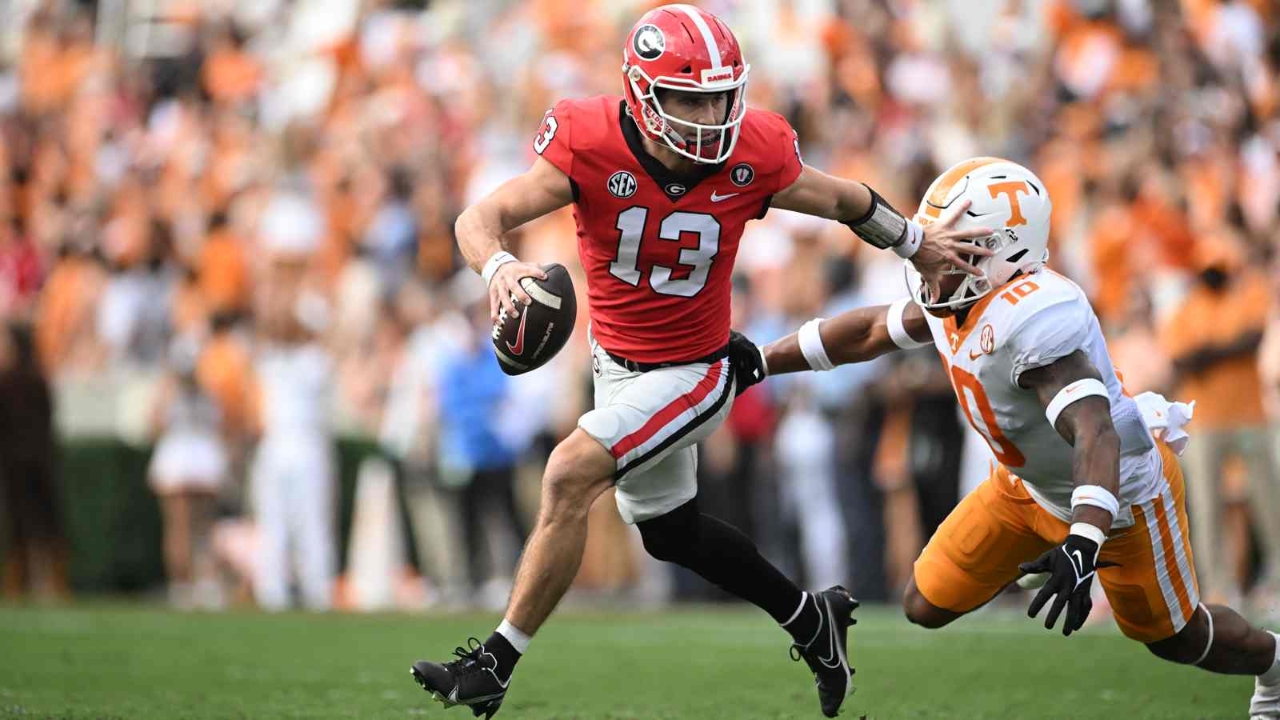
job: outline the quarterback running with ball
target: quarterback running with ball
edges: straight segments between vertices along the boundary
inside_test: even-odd
[[[1188,440],[1182,428],[1193,408],[1147,393],[1133,399],[1124,389],[1091,306],[1080,287],[1046,267],[1051,203],[1043,183],[1025,167],[995,158],[974,158],[952,167],[933,182],[915,217],[922,224],[962,214],[958,227],[982,224],[998,229],[974,240],[993,254],[974,260],[980,272],[956,269],[938,286],[909,282],[913,295],[888,306],[865,308],[804,324],[798,332],[757,351],[748,343],[735,341],[733,362],[758,368],[753,378],[864,361],[897,349],[934,345],[949,375],[961,407],[976,431],[985,437],[998,462],[989,478],[953,510],[919,556],[903,602],[907,618],[926,628],[940,628],[983,605],[1024,573],[1049,576],[1028,608],[1033,618],[1050,602],[1044,625],[1052,629],[1064,611],[1062,630],[1066,636],[1081,628],[1091,608],[1090,592],[1095,574],[1103,586],[1121,631],[1162,659],[1225,674],[1257,676],[1250,712],[1251,720],[1280,720],[1280,652],[1275,634],[1253,626],[1229,607],[1201,604],[1187,529],[1183,481],[1174,450]]]
[[[736,376],[728,361],[731,273],[744,225],[776,207],[840,221],[866,242],[909,259],[931,281],[941,281],[944,268],[958,266],[977,271],[959,255],[984,228],[957,230],[945,221],[926,229],[909,221],[863,184],[826,175],[802,164],[795,133],[782,116],[745,107],[749,67],[731,30],[715,16],[689,5],[668,5],[646,13],[631,30],[624,49],[623,95],[561,101],[547,112],[532,145],[537,157],[530,169],[462,213],[456,225],[459,246],[468,263],[488,283],[494,319],[515,317],[530,300],[520,280],[546,277],[538,266],[517,261],[500,243],[504,232],[572,203],[575,210],[579,254],[587,279],[596,404],[552,453],[545,469],[539,515],[521,559],[503,622],[483,643],[474,638],[448,662],[418,662],[411,669],[416,680],[438,700],[492,717],[504,700],[514,669],[580,569],[591,503],[612,485],[621,517],[639,527],[646,550],[657,558],[679,564],[769,613],[793,638],[793,656],[805,660],[815,676],[822,712],[833,718],[852,688],[845,640],[855,602],[842,587],[806,594],[760,555],[752,541],[737,529],[700,511],[696,496],[696,444],[725,420],[736,392],[752,380]]]

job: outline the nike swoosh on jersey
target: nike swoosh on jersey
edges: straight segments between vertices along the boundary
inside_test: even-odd
[[[983,353],[970,350],[969,353],[969,359],[972,361],[977,359],[983,355]]]
[[[740,194],[736,192],[723,195],[718,195],[717,191],[713,190],[710,198],[713,203],[722,201],[736,196]]]
[[[527,307],[522,314],[515,344],[506,343],[507,347],[514,355],[519,356],[523,352],[525,329],[529,310]]]

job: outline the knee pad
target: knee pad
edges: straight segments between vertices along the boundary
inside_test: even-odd
[[[697,542],[700,518],[695,499],[664,515],[637,523],[645,549],[653,558],[684,565],[695,550]]]

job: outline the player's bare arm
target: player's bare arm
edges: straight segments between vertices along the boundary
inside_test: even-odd
[[[992,251],[973,245],[972,239],[991,235],[991,229],[983,227],[959,229],[954,225],[969,206],[967,202],[939,221],[923,227],[906,219],[864,183],[829,175],[806,165],[794,183],[773,196],[772,206],[838,221],[847,225],[861,238],[876,247],[892,249],[901,256],[909,259],[930,286],[934,288],[944,272],[952,267],[968,273],[982,274],[974,264],[977,256],[990,256]]]
[[[797,332],[759,348],[738,332],[731,333],[729,353],[739,393],[764,379],[767,375],[829,370],[839,365],[864,362],[899,349],[909,349],[931,344],[931,335],[922,309],[908,298],[889,305],[866,307],[843,313],[831,319],[815,318],[807,322]]]
[[[1098,485],[1116,497],[1119,493],[1119,479],[1120,439],[1113,425],[1109,398],[1104,395],[1087,395],[1085,389],[1075,391],[1091,379],[1101,385],[1101,375],[1083,352],[1077,351],[1049,365],[1024,372],[1020,378],[1020,384],[1036,393],[1047,410],[1059,397],[1068,403],[1077,392],[1082,398],[1065,406],[1057,417],[1055,428],[1073,447],[1073,478],[1077,486]],[[1101,507],[1086,504],[1073,507],[1073,522],[1086,522],[1099,528],[1104,534],[1110,531],[1113,516]]]
[[[835,366],[868,361],[901,348],[891,329],[890,316],[893,306],[883,305],[856,309],[828,319],[810,320],[803,329],[767,345],[762,350],[770,374],[782,374],[827,368],[817,367],[809,360],[819,348],[826,361],[816,359],[817,364]],[[922,344],[928,342],[930,334],[923,312],[915,303],[903,303],[900,324],[912,340]],[[814,333],[821,346],[810,341],[809,333]]]
[[[454,225],[460,250],[469,267],[482,275],[488,284],[493,320],[504,310],[512,316],[518,315],[517,301],[527,306],[532,300],[520,285],[520,280],[526,277],[547,278],[537,265],[521,262],[508,253],[501,242],[504,234],[528,222],[570,204],[573,199],[572,188],[569,178],[551,163],[539,156],[528,171],[506,182],[461,214]]]
[[[1069,635],[1083,625],[1093,605],[1089,596],[1093,576],[1101,566],[1097,557],[1119,509],[1119,468],[1121,443],[1112,421],[1110,400],[1101,375],[1082,351],[1077,351],[1046,366],[1023,372],[1018,384],[1036,393],[1046,410],[1047,419],[1074,449],[1072,475],[1076,489],[1072,499],[1072,521],[1070,533],[1063,544],[1021,567],[1027,573],[1051,573],[1051,577],[1029,605],[1029,615],[1035,617],[1051,596],[1057,596],[1046,617],[1045,628],[1052,628],[1063,609],[1067,611],[1063,626],[1063,635]]]

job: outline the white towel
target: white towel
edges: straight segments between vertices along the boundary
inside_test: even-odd
[[[1134,398],[1146,423],[1156,437],[1163,440],[1178,456],[1182,455],[1190,439],[1189,435],[1183,428],[1193,418],[1195,402],[1187,403],[1170,401],[1160,394],[1152,392],[1144,392]]]

